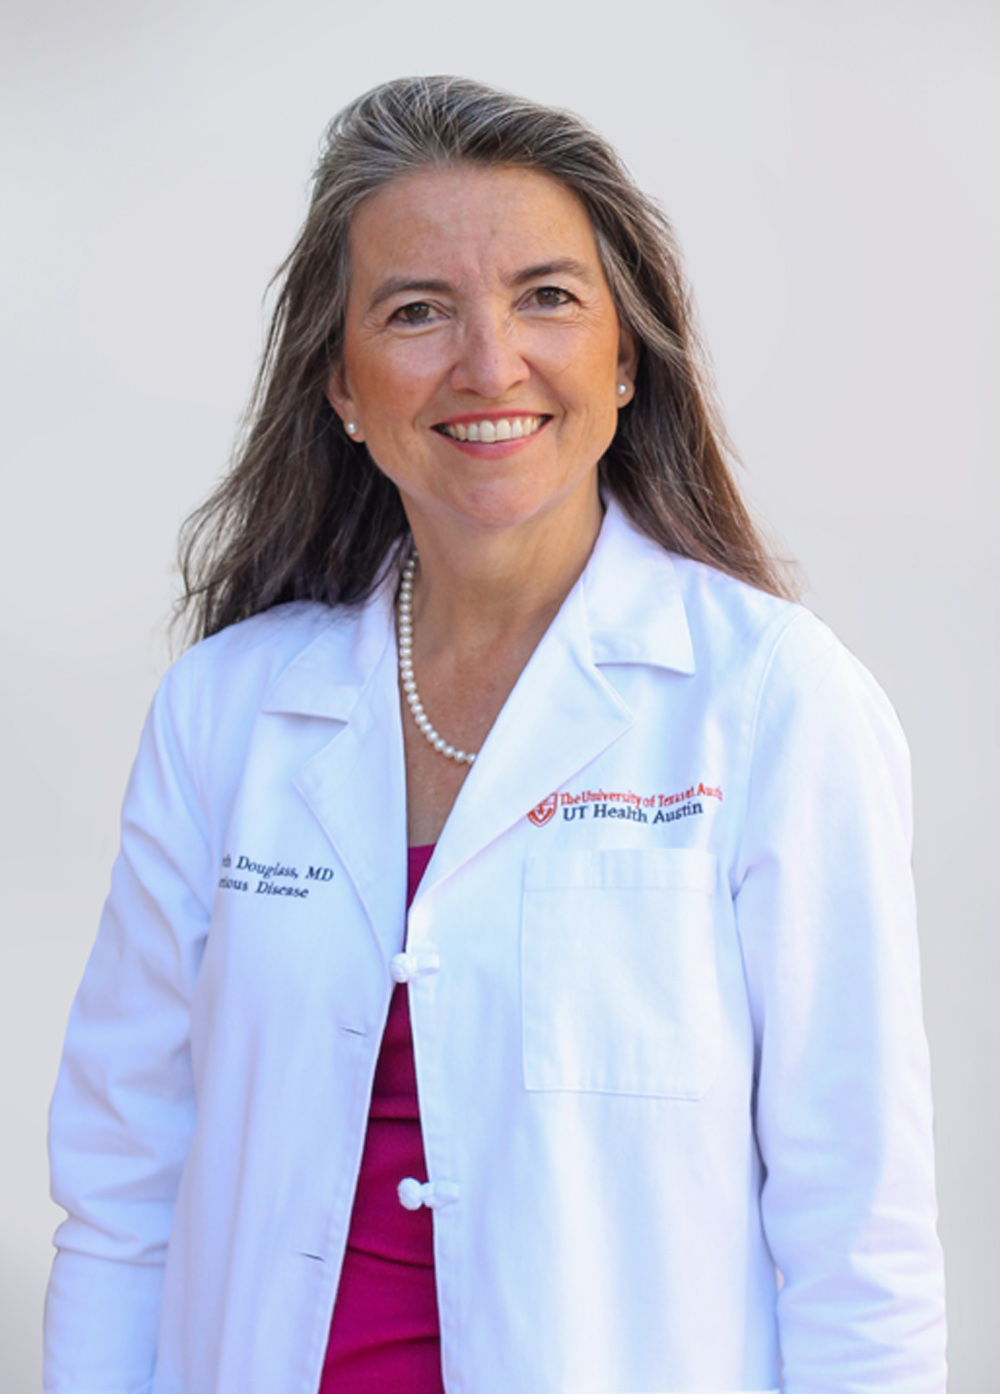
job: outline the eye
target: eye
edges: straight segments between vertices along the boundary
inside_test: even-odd
[[[553,286],[542,286],[532,292],[532,297],[536,303],[546,308],[557,308],[571,303],[574,298],[569,292],[562,288]]]
[[[413,302],[400,307],[390,317],[392,321],[416,325],[428,323],[433,316],[433,308],[426,302]]]

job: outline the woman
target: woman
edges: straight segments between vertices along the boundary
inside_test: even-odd
[[[682,283],[667,227],[603,142],[573,118],[452,78],[388,83],[352,105],[332,125],[305,228],[288,262],[248,435],[233,473],[192,524],[184,560],[199,642],[172,668],[155,699],[125,803],[122,848],[97,942],[71,1020],[52,1116],[54,1195],[67,1208],[47,1305],[47,1389],[237,1394],[389,1389],[496,1392],[943,1390],[942,1277],[934,1224],[930,1114],[908,861],[906,752],[892,710],[871,679],[818,621],[791,602],[735,491],[699,371]]]

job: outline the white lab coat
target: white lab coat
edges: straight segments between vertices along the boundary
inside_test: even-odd
[[[633,1394],[637,1391],[940,1394],[944,1387],[942,1271],[935,1227],[930,1109],[909,862],[910,816],[906,750],[892,709],[869,675],[810,613],[652,545],[611,505],[590,562],[513,690],[459,796],[407,918],[403,748],[390,582],[359,610],[289,605],[236,626],[193,648],[169,672],[153,704],[124,805],[122,844],[100,930],[72,1015],[50,1123],[55,1199],[66,1208],[47,1304],[46,1390],[53,1394],[315,1394],[344,1250],[376,1059],[395,974],[408,980],[434,1236],[445,1385],[451,1394]]]

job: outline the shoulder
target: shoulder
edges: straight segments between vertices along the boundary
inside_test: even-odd
[[[206,739],[219,734],[233,735],[256,720],[273,686],[317,640],[341,637],[348,650],[361,610],[344,607],[333,608],[314,602],[297,602],[278,606],[225,629],[195,644],[176,660],[162,680],[153,705],[167,709],[175,721],[195,735],[199,730]]]
[[[243,681],[256,677],[261,681],[273,680],[304,648],[323,632],[350,622],[353,611],[342,608],[332,608],[316,602],[296,602],[277,606],[231,626],[194,644],[173,665],[167,677],[176,674],[202,681],[218,681],[237,668]]]
[[[905,743],[895,709],[874,677],[826,623],[805,606],[762,591],[706,565],[684,558],[672,558],[691,633],[697,670],[713,683],[722,682],[738,687],[744,698],[750,741],[786,738],[791,724],[811,726],[827,740],[854,739],[864,730],[905,756]]]
[[[675,583],[679,589],[691,637],[696,671],[714,681],[722,679],[757,692],[765,681],[775,677],[793,680],[797,671],[813,664],[822,664],[843,647],[828,626],[803,605],[759,589],[706,564],[683,557],[671,556]]]
[[[892,709],[870,674],[821,619],[799,603],[763,591],[708,564],[666,551],[646,534],[612,500],[587,578],[592,641],[601,661],[611,655],[621,661],[648,659],[688,675],[700,700],[710,706],[722,702],[733,721],[750,723],[768,701],[830,705],[849,697],[848,705],[873,706],[889,717]]]
[[[209,825],[224,824],[243,773],[247,754],[269,711],[275,708],[271,697],[302,665],[319,670],[326,685],[335,685],[339,674],[350,671],[357,633],[364,621],[365,608],[329,607],[316,603],[300,602],[276,607],[226,629],[192,646],[168,669],[154,697],[132,775],[135,790],[183,785],[189,792],[189,801]]]
[[[747,648],[774,643],[783,632],[802,617],[815,618],[800,604],[766,592],[702,562],[671,554],[674,576],[679,587],[693,639],[700,638],[703,646],[733,646],[746,652]]]
[[[839,665],[866,686],[878,687],[873,678],[829,626],[806,606],[775,595],[684,556],[671,556],[693,639],[704,650],[733,650],[753,659],[765,669],[793,680],[799,674],[807,685],[817,679],[820,672]]]
[[[891,844],[905,857],[911,833],[910,758],[905,736],[890,700],[869,671],[822,619],[803,605],[773,596],[697,562],[672,558],[692,637],[696,677],[705,711],[722,709],[740,755],[732,781],[735,808],[740,809],[740,869],[733,876],[738,885],[750,861],[774,840],[787,836],[800,850],[827,840],[841,848],[847,861],[854,856],[845,823],[863,830],[870,846]]]

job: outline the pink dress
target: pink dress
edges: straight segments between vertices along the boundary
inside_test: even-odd
[[[397,1185],[405,1177],[428,1180],[421,1133],[406,985],[394,989],[374,1080],[367,1134],[319,1394],[383,1394],[394,1390],[411,1394],[443,1394],[434,1267],[431,1211],[425,1207],[409,1212],[398,1202]],[[407,909],[430,859],[434,846],[409,848]]]

